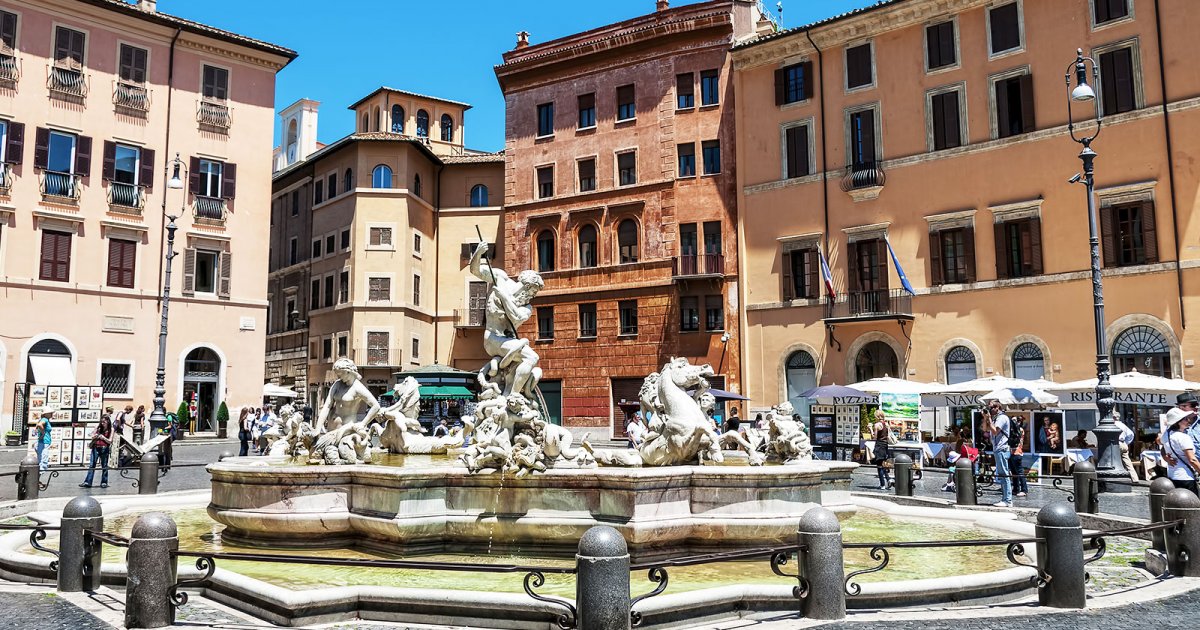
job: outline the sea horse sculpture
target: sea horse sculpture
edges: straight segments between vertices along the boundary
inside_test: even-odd
[[[461,445],[463,441],[462,430],[456,427],[447,435],[439,437],[430,436],[418,420],[420,400],[419,383],[410,375],[395,387],[396,402],[380,412],[379,416],[386,418],[379,441],[381,447],[392,453],[401,454],[444,454],[451,448]]]

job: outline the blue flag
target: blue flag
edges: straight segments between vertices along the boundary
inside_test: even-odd
[[[889,240],[885,238],[885,242],[890,256],[902,286],[911,295],[915,295],[915,292],[899,262],[895,252],[891,245]]]

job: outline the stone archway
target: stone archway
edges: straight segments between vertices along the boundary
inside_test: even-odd
[[[1018,348],[1026,344],[1032,344],[1040,350],[1043,362],[1043,378],[1049,380],[1053,372],[1053,363],[1049,346],[1040,338],[1034,335],[1022,334],[1014,337],[1004,349],[1003,360],[1003,372],[1006,377],[1015,378],[1014,354]]]
[[[976,377],[978,377],[986,370],[983,353],[977,344],[970,340],[965,338],[953,338],[945,342],[941,347],[936,355],[936,364],[937,382],[943,383],[947,383],[947,355],[956,347],[963,347],[971,351],[974,355],[976,368]]]
[[[1167,344],[1170,358],[1171,370],[1170,376],[1174,378],[1182,378],[1182,370],[1183,362],[1181,352],[1181,345],[1178,337],[1170,325],[1156,317],[1146,314],[1128,314],[1116,320],[1106,328],[1107,351],[1110,357],[1113,355],[1114,345],[1121,334],[1127,330],[1136,326],[1147,326],[1162,335]]]
[[[799,351],[807,352],[812,358],[815,364],[817,382],[819,385],[822,374],[823,363],[821,356],[814,346],[802,342],[797,342],[790,345],[780,353],[777,363],[777,373],[778,395],[776,403],[788,400],[787,374],[789,358]]]
[[[178,400],[167,399],[166,408],[167,412],[175,412],[179,402],[190,402],[192,393],[196,393],[197,405],[195,431],[216,431],[216,412],[224,398],[228,362],[223,352],[216,345],[201,343],[187,347],[179,356],[179,377],[177,393]],[[256,405],[262,401],[258,400],[251,403]]]
[[[845,353],[846,359],[845,369],[846,379],[845,384],[853,383],[858,381],[857,359],[864,348],[873,342],[881,342],[891,348],[896,358],[897,373],[889,375],[898,378],[905,378],[906,359],[905,346],[889,334],[879,331],[870,331],[861,335],[852,342]]]

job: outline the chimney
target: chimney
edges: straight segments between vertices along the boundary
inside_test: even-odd
[[[517,33],[517,43],[515,49],[521,49],[529,47],[529,33],[526,31],[522,31]]]
[[[656,0],[656,11],[660,12],[669,9],[669,0]]]
[[[156,13],[156,4],[157,0],[137,0],[137,8],[145,12],[150,13]]]

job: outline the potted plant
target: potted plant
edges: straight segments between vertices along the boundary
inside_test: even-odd
[[[227,436],[227,425],[229,421],[229,411],[225,402],[226,401],[222,401],[219,406],[216,419],[217,423],[218,437],[220,439],[225,439]]]
[[[5,434],[5,446],[19,446],[21,438],[21,433],[16,431],[7,431]]]
[[[186,402],[181,402],[177,410],[176,416],[178,425],[177,434],[177,439],[180,440],[184,439],[186,432],[190,426],[191,421],[189,407]]]

